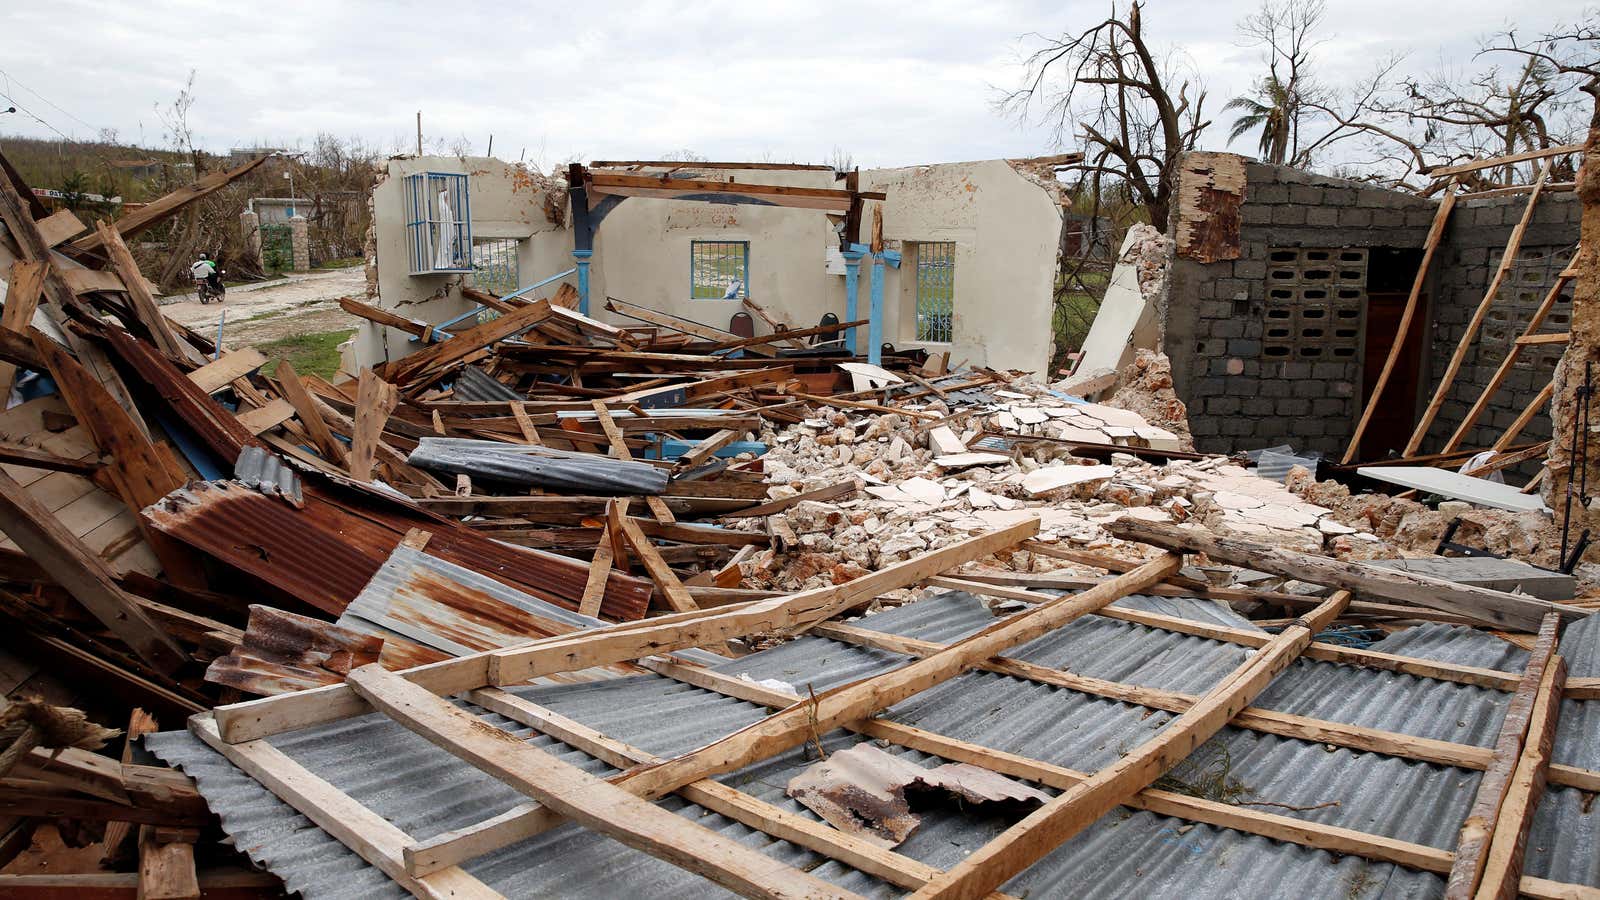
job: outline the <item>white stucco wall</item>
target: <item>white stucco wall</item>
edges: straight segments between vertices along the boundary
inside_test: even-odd
[[[1001,160],[862,171],[861,190],[884,191],[884,232],[887,248],[896,251],[907,241],[953,241],[956,245],[953,339],[949,344],[918,344],[914,339],[914,277],[909,256],[904,272],[885,267],[885,340],[901,348],[922,346],[934,352],[951,350],[951,362],[1043,372],[1051,351],[1051,308],[1062,213],[1054,195]],[[621,324],[639,323],[603,312],[607,295],[726,329],[731,316],[743,308],[739,301],[690,299],[690,244],[694,240],[749,241],[749,298],[794,328],[811,327],[828,311],[845,318],[844,276],[826,272],[827,249],[837,246],[833,217],[816,210],[638,198],[627,199],[610,212],[597,232],[591,277],[591,315]],[[408,316],[439,322],[466,309],[456,287],[461,276],[410,276],[407,257],[401,175],[425,171],[470,172],[475,237],[526,235],[519,264],[525,285],[571,266],[571,232],[547,222],[541,186],[520,175],[516,166],[489,159],[424,158],[391,160],[389,178],[374,189],[379,303]],[[706,170],[700,178],[823,188],[843,187],[829,171]],[[409,351],[408,337],[393,331],[386,344],[370,334],[384,329],[367,328],[357,350],[367,364]],[[870,258],[863,260],[858,300],[862,319],[869,309]],[[869,238],[873,202],[868,203],[861,237]],[[770,330],[757,318],[757,334]]]
[[[519,238],[518,266],[521,279],[526,285],[571,267],[571,233],[548,220],[544,205],[547,181],[519,165],[490,158],[423,157],[389,159],[387,176],[373,188],[373,205],[377,298],[369,301],[405,316],[437,323],[466,311],[473,305],[461,298],[462,274],[411,275],[406,231],[404,176],[427,172],[468,173],[473,238]],[[371,365],[408,354],[417,347],[405,333],[367,323],[356,333],[354,354],[361,365]],[[554,284],[539,293],[543,297],[559,286]]]

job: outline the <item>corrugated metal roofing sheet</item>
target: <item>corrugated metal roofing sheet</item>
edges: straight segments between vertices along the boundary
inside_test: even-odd
[[[621,460],[590,453],[564,451],[540,446],[509,444],[504,442],[456,438],[424,437],[407,459],[411,465],[430,470],[467,475],[472,478],[522,487],[539,487],[572,493],[629,496],[662,494],[669,483],[666,470],[646,463]]]
[[[1122,808],[1110,813],[1004,888],[1018,896],[1327,897],[1435,897],[1443,892],[1441,877]],[[1257,808],[1449,849],[1474,793],[1480,774],[1229,728],[1201,747],[1173,776],[1240,802],[1261,801],[1315,809]],[[895,706],[887,716],[940,733],[1082,770],[1104,765],[1164,726],[1169,714],[976,671]],[[421,740],[374,716],[271,739],[279,747],[419,836],[485,818],[517,800]],[[1304,660],[1284,673],[1285,685],[1268,690],[1276,709],[1488,746],[1505,705],[1506,693]],[[585,684],[520,687],[516,692],[614,737],[661,755],[685,752],[762,718],[764,709],[651,674]],[[569,826],[473,862],[466,868],[509,896],[721,896],[709,882]],[[1018,649],[1017,655],[1171,690],[1201,690],[1238,661],[1241,647],[1090,617]],[[900,656],[809,636],[720,666],[723,671],[823,689],[902,664]],[[1588,815],[1557,788],[1542,803],[1528,873],[1600,884]],[[981,600],[949,592],[854,621],[857,625],[937,641],[952,641],[994,620]],[[934,866],[949,868],[1002,829],[1006,820],[936,810],[898,851]],[[1376,647],[1472,665],[1514,667],[1516,655],[1482,632],[1446,626],[1383,641]],[[901,894],[864,876],[671,799],[680,814],[747,839],[836,883],[876,897]],[[784,784],[807,764],[805,747],[718,779],[795,813],[812,816],[783,794]],[[1124,603],[1244,627],[1236,617],[1206,601],[1130,598]],[[162,735],[151,744],[176,763],[211,753],[184,736]],[[228,823],[244,810],[266,815],[234,790],[214,790],[201,786]],[[336,896],[342,887],[282,858],[310,896]],[[1574,659],[1597,658],[1587,623],[1568,632]],[[564,756],[597,772],[598,763],[568,749]],[[836,731],[826,741],[840,747],[858,739]],[[890,749],[924,765],[936,762],[909,750]],[[1593,730],[1562,739],[1592,742]]]

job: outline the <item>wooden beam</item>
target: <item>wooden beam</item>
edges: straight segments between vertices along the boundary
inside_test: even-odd
[[[138,885],[137,900],[198,900],[201,892],[195,868],[193,841],[175,841],[162,842],[157,839],[156,829],[147,825],[140,828]]]
[[[1535,809],[1542,796],[1547,778],[1556,774],[1550,763],[1566,674],[1565,661],[1558,654],[1550,660],[1540,681],[1523,749],[1493,828],[1493,835],[1476,896],[1485,900],[1509,900],[1517,895]]]
[[[181,339],[174,333],[159,307],[132,254],[117,231],[101,220],[96,223],[96,232],[109,256],[113,270],[120,278],[125,288],[133,315],[150,335],[157,348],[175,361],[204,365],[205,359],[198,350]]]
[[[229,743],[221,739],[215,720],[205,713],[189,719],[189,730],[257,782],[415,896],[432,900],[488,900],[502,896],[456,866],[413,879],[404,866],[402,851],[413,842],[406,833],[264,741]]]
[[[716,452],[737,440],[742,432],[731,429],[723,429],[702,440],[688,452],[678,458],[675,466],[681,470],[691,470],[711,459]]]
[[[636,522],[630,517],[620,516],[621,530],[639,561],[643,566],[669,606],[677,612],[697,611],[698,605]]]
[[[692,781],[734,770],[802,744],[808,737],[869,716],[950,679],[1009,648],[1038,637],[1174,573],[1182,563],[1180,555],[1169,554],[1079,594],[1066,596],[995,624],[940,651],[895,670],[824,692],[808,702],[796,704],[734,734],[632,776],[661,790],[672,790]]]
[[[0,329],[21,336],[26,336],[42,296],[46,264],[17,259],[12,265],[9,276],[4,308],[0,313]],[[0,362],[0,407],[9,403],[17,367],[12,361]]]
[[[1582,144],[1571,144],[1513,154],[1447,166],[1430,168],[1418,171],[1435,179],[1521,162],[1581,152],[1584,148]]]
[[[232,169],[201,176],[192,184],[177,189],[118,219],[114,225],[120,237],[127,238],[157,224],[191,204],[243,177],[272,157],[268,155],[256,158]],[[101,237],[96,233],[91,233],[75,241],[72,246],[79,251],[92,250],[101,245]]]
[[[1545,614],[1555,611],[1568,620],[1586,618],[1589,610],[1425,576],[1349,563],[1200,531],[1124,518],[1112,522],[1108,529],[1118,538],[1146,543],[1169,550],[1206,553],[1211,559],[1313,583],[1348,590],[1359,594],[1458,613],[1501,628],[1536,633]]]
[[[1514,346],[1526,346],[1556,344],[1565,344],[1570,342],[1570,333],[1524,334],[1515,340]]]
[[[1402,457],[1410,457],[1416,454],[1434,420],[1443,404],[1465,358],[1476,338],[1483,322],[1509,272],[1515,264],[1522,240],[1540,197],[1542,188],[1551,170],[1548,162],[1541,171],[1534,190],[1530,195],[1520,220],[1510,233],[1496,272],[1467,325],[1429,403],[1402,453]]]
[[[274,399],[266,406],[241,412],[236,416],[242,426],[255,435],[259,435],[295,416],[296,412],[292,404],[286,399],[280,397]]]
[[[229,386],[236,380],[254,372],[267,362],[267,357],[254,348],[225,351],[218,359],[206,363],[188,374],[189,379],[208,394],[215,393]]]
[[[612,418],[604,400],[596,399],[592,403],[598,422],[610,445],[610,456],[620,460],[631,460],[632,456],[627,448],[624,436]]]
[[[843,213],[849,209],[850,193],[843,190],[732,182],[616,174],[590,171],[585,182],[592,198],[605,195],[651,197],[667,199],[693,198],[698,194],[728,194],[748,196],[763,201],[763,205],[822,210]]]
[[[1348,465],[1358,454],[1361,440],[1386,388],[1398,361],[1405,351],[1405,342],[1413,321],[1432,261],[1457,198],[1455,187],[1456,182],[1453,178],[1445,189],[1445,193],[1438,206],[1424,245],[1422,258],[1417,271],[1392,343],[1380,374],[1371,391],[1357,425],[1340,463]]]
[[[104,562],[75,536],[41,503],[9,475],[0,470],[0,529],[101,623],[139,657],[161,672],[172,672],[188,659],[179,646],[146,616],[135,601],[120,588]]]
[[[581,597],[578,612],[583,616],[598,617],[606,583],[611,571],[614,553],[608,525],[602,529],[590,567],[584,591]]]
[[[433,326],[423,321],[404,317],[390,311],[346,297],[340,297],[337,302],[345,312],[363,319],[416,336],[426,343],[430,341],[434,332]]]
[[[1541,695],[1558,688],[1553,679],[1560,666],[1558,656],[1555,667],[1551,665],[1558,643],[1561,623],[1558,615],[1551,613],[1545,617],[1517,690],[1512,696],[1503,718],[1494,749],[1494,757],[1478,787],[1473,803],[1460,829],[1453,865],[1448,878],[1445,894],[1446,900],[1468,900],[1476,895],[1487,863],[1491,843],[1532,723],[1532,717]],[[1514,845],[1525,839],[1526,823],[1518,821],[1515,835],[1509,836]],[[1539,724],[1542,733],[1554,727],[1552,716],[1548,722]],[[1560,713],[1546,701],[1544,709],[1546,715]],[[1546,678],[1546,669],[1551,669],[1551,679]]]
[[[837,586],[814,589],[786,596],[614,625],[585,632],[537,640],[523,646],[467,656],[406,670],[401,675],[439,694],[454,694],[487,684],[516,684],[541,674],[569,671],[690,647],[718,644],[729,638],[803,625],[831,617],[887,591],[912,584],[924,577],[992,554],[1038,533],[1038,519],[1031,520],[961,541]],[[363,714],[370,708],[344,684],[217,707],[213,714],[223,740],[237,743]]]
[[[930,882],[940,870],[805,816],[789,812],[719,782],[707,778],[683,787],[677,793],[689,801],[780,840],[787,840],[897,886],[914,889]],[[661,758],[601,733],[567,717],[518,696],[496,689],[473,691],[468,698],[476,704],[525,725],[622,770],[659,763]],[[479,832],[472,850],[479,854],[526,837],[552,826],[534,810],[528,809],[511,827],[499,826],[500,835],[490,842],[484,841],[485,833]],[[424,851],[408,847],[407,860],[416,874],[457,855],[436,841]]]
[[[734,349],[745,348],[779,342],[792,337],[798,338],[835,333],[842,330],[869,324],[870,320],[857,320],[857,321],[823,325],[765,335],[738,338],[733,340],[720,342],[704,349],[707,354],[718,353]]]
[[[281,394],[293,407],[297,417],[318,450],[328,462],[340,466],[348,466],[348,455],[345,445],[334,436],[290,361],[286,359],[279,362],[275,372],[275,377]]]
[[[547,301],[539,300],[487,322],[461,331],[445,341],[428,346],[410,355],[380,367],[385,379],[403,388],[429,383],[451,367],[464,361],[473,353],[534,327],[551,317],[550,305]]]
[[[1158,733],[1113,763],[1049,801],[912,896],[925,898],[940,897],[955,900],[978,900],[1067,841],[1105,814],[1141,791],[1203,744],[1267,687],[1278,672],[1287,667],[1312,640],[1313,635],[1341,615],[1351,595],[1340,591],[1315,611],[1286,628],[1267,645],[1214,686],[1190,708]]]
[[[372,474],[385,425],[398,402],[398,391],[395,386],[377,376],[369,367],[361,372],[359,378],[351,448],[348,459],[350,472],[354,479],[365,482],[372,480]]]
[[[1341,854],[1359,856],[1433,872],[1448,872],[1452,856],[1446,850],[1186,795],[1146,788],[1128,800],[1129,807]],[[952,738],[880,717],[851,724],[853,731],[953,761],[971,764],[1008,776],[1029,780],[1062,790],[1069,790],[1090,777],[1087,773]],[[731,697],[779,709],[804,699],[799,696],[703,668],[649,660],[645,666],[666,677]]]
[[[561,816],[748,896],[766,898],[852,898],[856,896],[656,805],[538,749],[513,734],[485,724],[481,719],[374,663],[351,671],[347,681],[369,703],[418,735],[530,797]]]
[[[1497,452],[1503,452],[1514,442],[1537,414],[1545,409],[1553,393],[1554,383],[1552,379],[1541,390],[1527,405],[1491,448]]]

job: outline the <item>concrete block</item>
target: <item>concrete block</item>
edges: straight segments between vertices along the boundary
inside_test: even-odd
[[[1267,183],[1259,186],[1252,184],[1248,185],[1245,196],[1246,208],[1252,204],[1264,205],[1269,204],[1281,204],[1289,201],[1289,186],[1282,184]]]
[[[1273,207],[1265,204],[1252,204],[1248,203],[1241,209],[1241,223],[1247,225],[1266,225],[1271,223],[1272,218],[1271,211]]]
[[[1456,583],[1509,592],[1518,591],[1542,599],[1553,601],[1566,601],[1574,598],[1577,585],[1573,576],[1544,569],[1516,560],[1487,557],[1433,557],[1416,559],[1377,560],[1366,565],[1448,580]]]
[[[1347,364],[1336,362],[1317,362],[1312,364],[1312,377],[1317,379],[1330,380],[1343,378],[1347,376],[1348,368]]]
[[[1290,391],[1290,382],[1278,380],[1264,380],[1259,384],[1260,395],[1264,397],[1277,398],[1288,398]]]
[[[1345,228],[1366,228],[1372,226],[1372,210],[1362,208],[1345,208],[1338,210],[1338,225]]]
[[[1306,220],[1306,207],[1295,205],[1285,205],[1272,208],[1272,224],[1277,225],[1284,225],[1289,226],[1304,225]]]
[[[1325,383],[1307,380],[1294,382],[1291,387],[1291,396],[1305,398],[1318,398],[1326,396],[1326,388]]]
[[[1233,269],[1234,277],[1240,279],[1258,279],[1265,278],[1267,274],[1267,263],[1263,260],[1239,260],[1234,262]]]
[[[1290,185],[1289,190],[1289,199],[1291,203],[1312,206],[1321,205],[1324,201],[1324,192],[1322,188],[1306,185]]]
[[[1322,398],[1312,400],[1312,408],[1311,415],[1316,416],[1328,416],[1337,415],[1343,412],[1346,404],[1344,400],[1336,398]]]
[[[1227,351],[1231,356],[1242,357],[1258,357],[1263,349],[1260,340],[1240,339],[1228,340]]]
[[[1306,213],[1306,225],[1320,227],[1335,227],[1341,224],[1339,219],[1340,209],[1333,206],[1324,205],[1307,208]]]
[[[1206,324],[1207,331],[1212,338],[1234,338],[1243,337],[1245,330],[1245,324],[1243,320],[1235,318],[1211,319]]]
[[[1252,416],[1269,416],[1275,413],[1275,401],[1271,398],[1256,396],[1244,400],[1241,407],[1244,414]]]
[[[1303,416],[1311,414],[1312,401],[1304,398],[1284,398],[1276,401],[1275,405],[1277,414],[1288,416]]]
[[[1373,211],[1373,223],[1374,228],[1396,228],[1405,226],[1405,215],[1403,211],[1394,209],[1381,209]]]
[[[1205,404],[1206,413],[1212,415],[1233,415],[1239,413],[1243,405],[1239,398],[1223,396],[1221,397],[1210,397],[1206,399]]]

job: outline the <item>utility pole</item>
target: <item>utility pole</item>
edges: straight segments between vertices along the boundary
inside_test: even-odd
[[[417,155],[420,157],[423,153],[422,124],[422,112],[418,110],[416,116]]]

